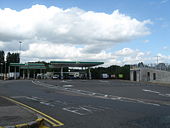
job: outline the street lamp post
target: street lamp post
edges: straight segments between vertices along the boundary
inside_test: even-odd
[[[21,63],[21,46],[22,42],[20,40],[19,42],[20,45],[19,50],[20,61]]]
[[[6,68],[6,64],[7,62],[5,60],[5,71],[4,80],[6,80],[7,76]]]
[[[1,80],[2,78],[2,69],[3,63],[0,63],[1,67]]]
[[[19,42],[20,45],[19,50],[20,50],[19,53],[19,62],[21,62],[21,46],[22,42],[20,40]],[[20,71],[21,73],[20,68],[19,66],[19,68],[19,78],[21,74]]]

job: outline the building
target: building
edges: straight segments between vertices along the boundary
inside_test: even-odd
[[[83,75],[83,69],[84,71],[88,69],[88,76],[86,72],[85,75],[86,77],[87,75],[89,79],[93,79],[91,77],[91,73],[90,69],[95,66],[97,66],[105,63],[103,62],[90,62],[72,61],[51,61],[51,62],[46,64],[42,63],[38,63],[30,62],[24,64],[16,63],[10,63],[10,64],[8,68],[8,74],[14,74],[10,76],[14,78],[14,79],[21,78],[21,76],[24,80],[26,78],[28,79],[33,78],[37,78],[37,76],[43,77],[45,74],[48,75],[47,72],[48,69],[59,69],[58,75],[60,79],[64,79],[65,78],[64,75],[68,75],[79,76],[79,74]],[[78,67],[82,69],[82,71],[80,72],[74,72],[66,71],[64,73],[64,68],[68,68],[70,67]],[[18,74],[20,75],[17,75]]]
[[[131,81],[144,82],[162,83],[170,83],[170,72],[165,70],[161,70],[156,68],[144,67],[138,67],[132,66],[130,70],[130,79]]]

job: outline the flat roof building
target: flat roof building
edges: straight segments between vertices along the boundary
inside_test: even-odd
[[[170,83],[170,72],[168,71],[157,69],[146,67],[131,67],[130,72],[130,79],[131,81],[144,82],[160,83]]]

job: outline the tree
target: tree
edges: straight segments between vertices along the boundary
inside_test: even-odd
[[[19,63],[20,62],[20,58],[19,53],[12,53],[8,52],[6,58],[7,63],[6,64],[6,71],[8,71],[9,64],[12,63]],[[14,67],[11,67],[11,71],[14,71]]]
[[[0,51],[0,63],[4,63],[5,54],[4,51]]]
[[[19,53],[12,53],[12,55],[9,51],[6,58],[8,64],[11,63],[19,63],[20,62],[20,58]]]
[[[4,51],[0,51],[0,73],[4,72],[4,67],[3,69],[4,65],[4,63],[5,59],[4,61],[5,55]]]

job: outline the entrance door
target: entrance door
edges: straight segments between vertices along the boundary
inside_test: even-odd
[[[147,81],[150,81],[150,72],[147,72]]]
[[[133,73],[133,80],[136,81],[137,79],[137,72],[135,70]]]

